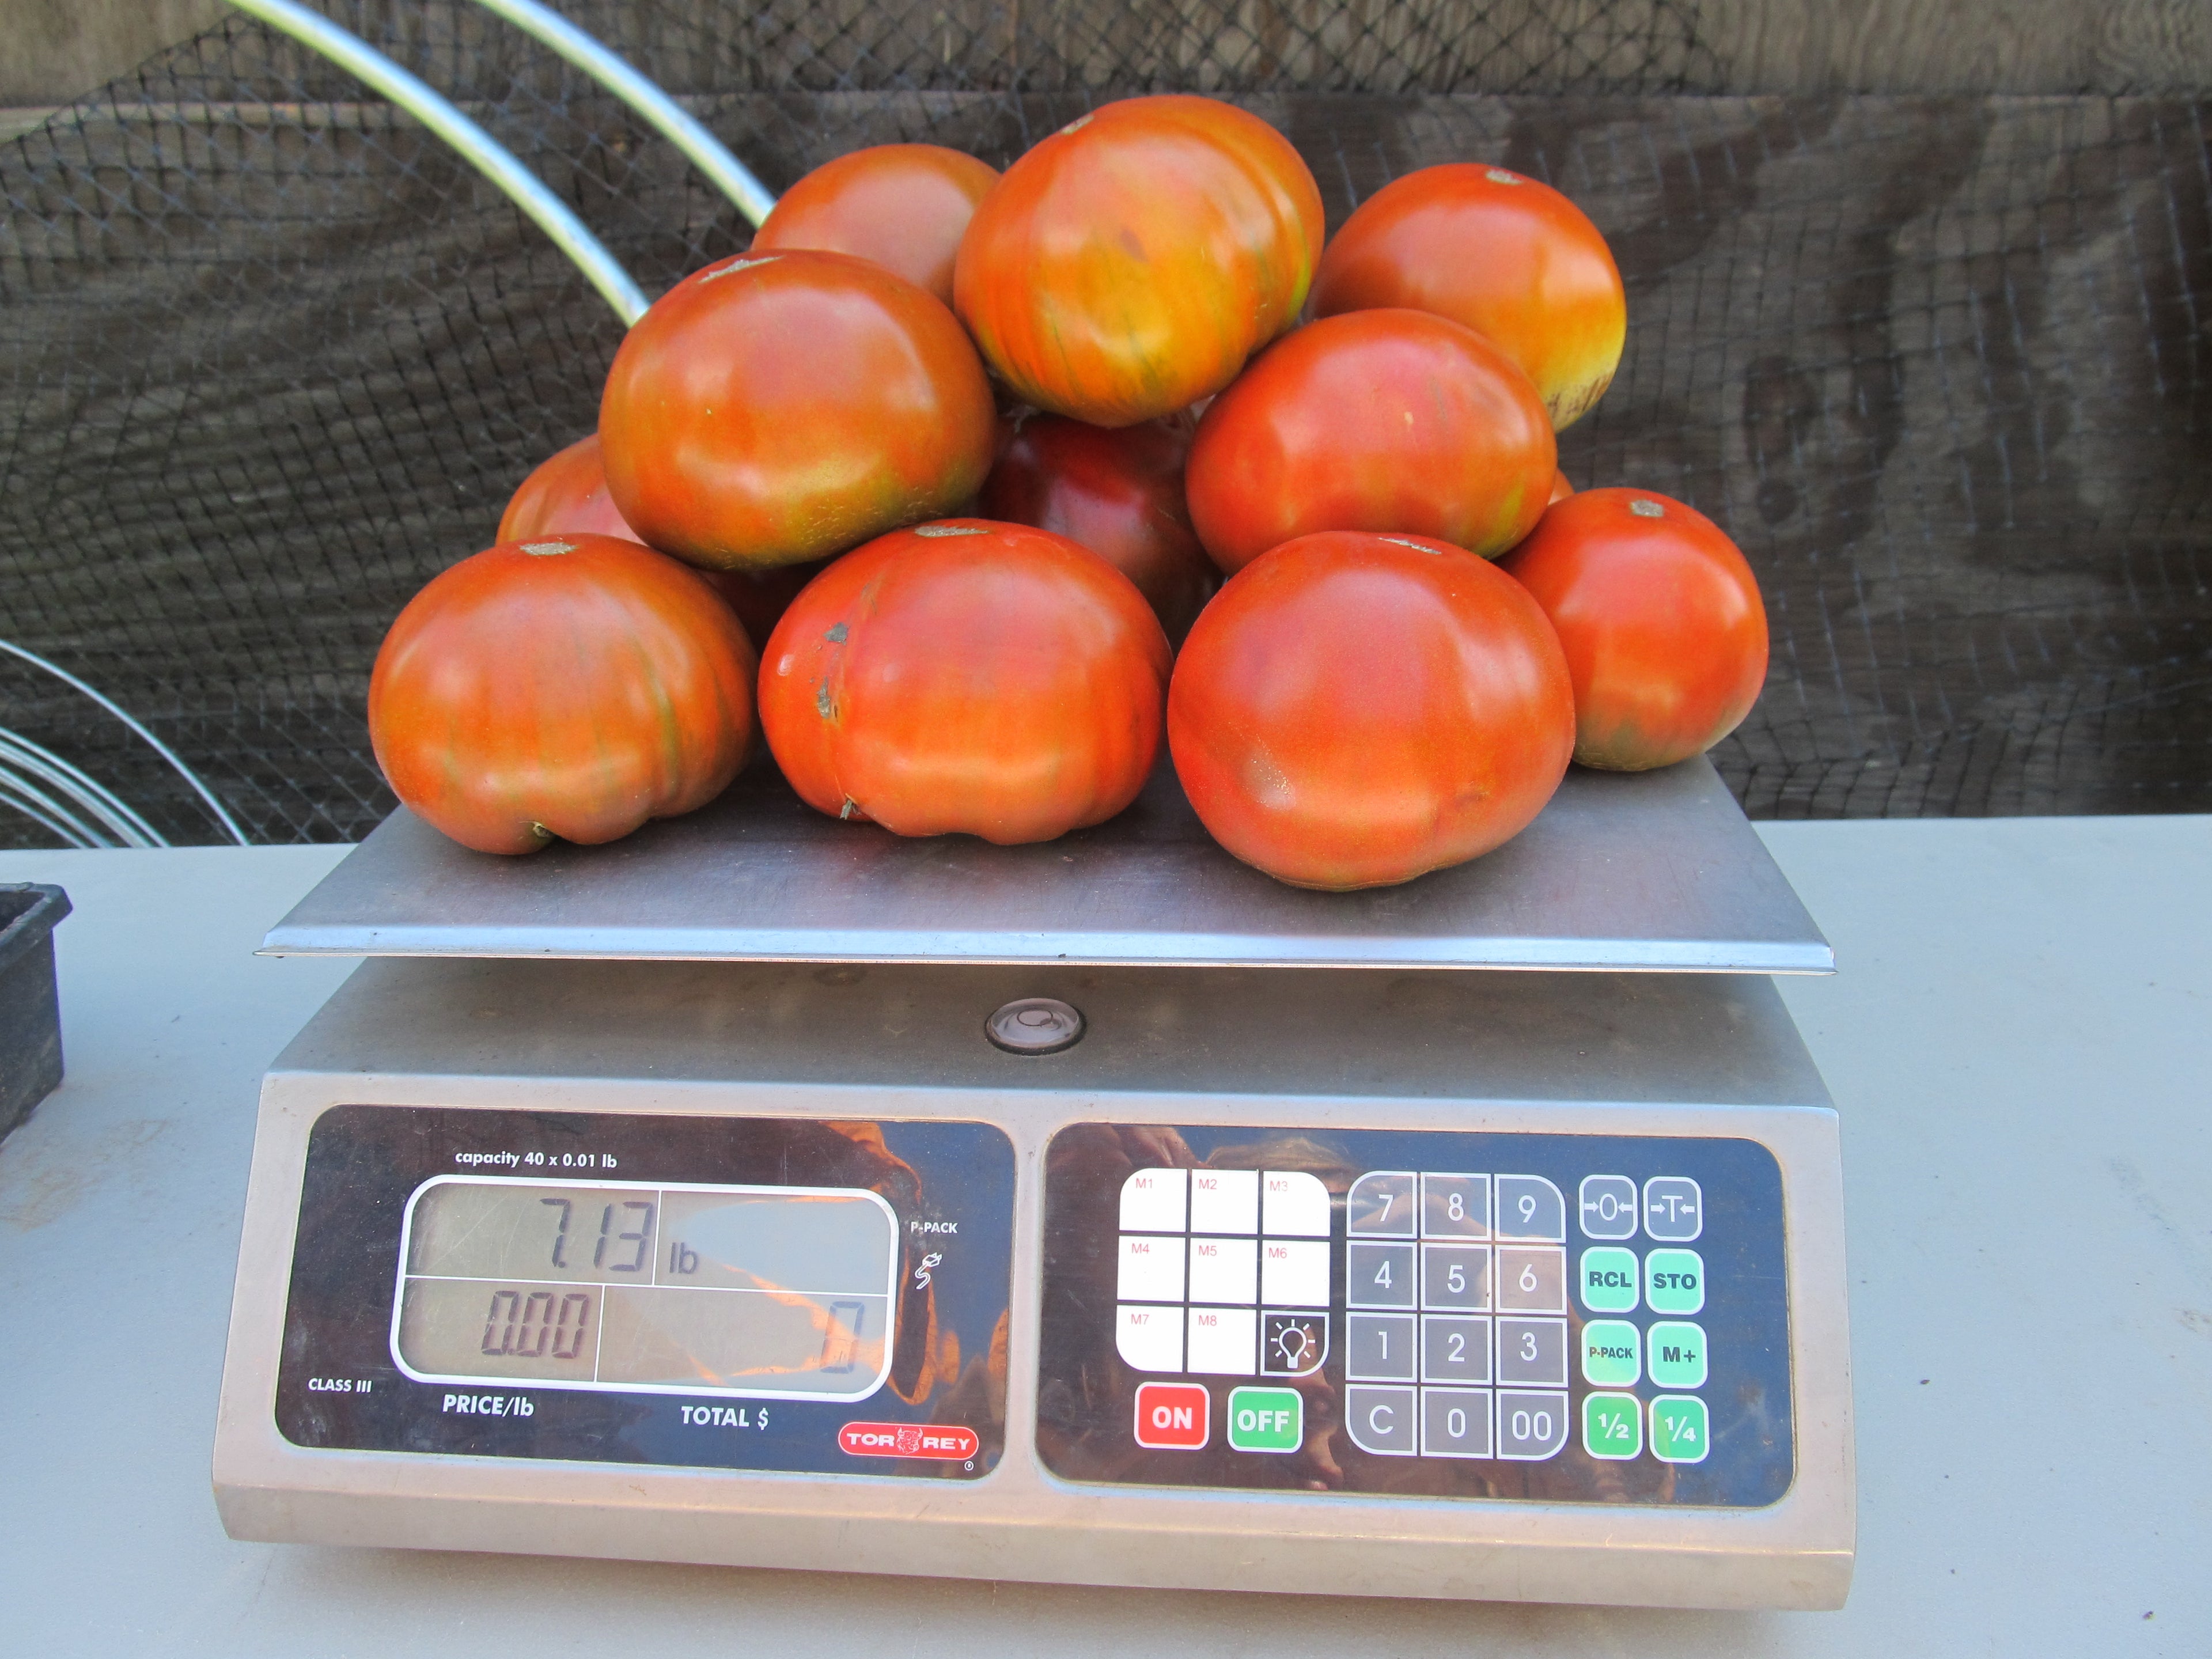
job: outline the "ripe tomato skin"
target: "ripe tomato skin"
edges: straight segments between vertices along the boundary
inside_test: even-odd
[[[618,839],[649,819],[687,813],[720,794],[749,757],[754,736],[754,652],[734,617],[693,570],[634,541],[574,533],[545,540],[501,544],[434,577],[403,610],[383,641],[372,676],[368,711],[373,748],[386,779],[404,804],[450,837],[480,852],[533,853],[555,837],[591,845]]]
[[[1000,175],[986,162],[958,150],[921,143],[866,147],[838,157],[810,172],[784,193],[753,238],[753,252],[799,248],[837,252],[874,261],[951,305],[953,264],[959,244],[976,206]]]
[[[1463,163],[1431,167],[1402,176],[1370,198],[1343,223],[1322,258],[1314,288],[1316,316],[1382,307],[1408,307],[1452,318],[1491,338],[1530,375],[1558,430],[1587,413],[1610,385],[1626,345],[1626,316],[1623,282],[1603,236],[1571,200],[1541,182],[1499,167]]]
[[[1767,620],[1756,579],[1740,550],[1712,521],[1680,502],[1644,489],[1606,489],[1584,491],[1552,508],[1530,538],[1500,562],[1550,616],[1564,649],[1574,684],[1577,730],[1575,759],[1595,769],[1636,771],[1668,765],[1708,750],[1740,725],[1764,685],[1769,650]]]
[[[1509,840],[1537,816],[1563,778],[1573,745],[1574,714],[1567,669],[1556,637],[1529,596],[1492,565],[1441,541],[1358,532],[1316,532],[1273,549],[1232,577],[1196,623],[1177,662],[1169,698],[1168,737],[1179,779],[1203,823],[1232,855],[1290,884],[1337,891],[1391,884],[1480,855]]]
[[[1435,538],[1492,557],[1525,537],[1543,511],[1556,474],[1556,437],[1528,378],[1492,343],[1461,325],[1418,311],[1366,310],[1311,324],[1276,343],[1207,409],[1198,427],[1185,477],[1191,520],[1208,551],[1227,574],[1285,541],[1323,530],[1359,530]]]
[[[1157,757],[1170,655],[1164,635],[1136,587],[1097,555],[1045,531],[966,518],[894,532],[839,559],[799,596],[775,629],[760,672],[760,708],[770,746],[787,778],[806,803],[833,816],[872,821],[904,836],[968,832],[1003,845],[1042,841],[1113,816],[1134,799]]]
[[[955,307],[991,365],[1030,404],[1097,425],[1118,428],[1171,413],[1228,385],[1257,349],[1295,322],[1322,247],[1323,218],[1317,185],[1293,146],[1261,118],[1209,98],[1167,94],[1109,103],[1041,142],[1014,163],[978,209],[961,246],[955,274]]]
[[[533,470],[509,500],[500,521],[495,544],[575,533],[600,534],[642,542],[614,505],[607,490],[598,434],[594,433],[556,453]]]
[[[1151,605],[1173,646],[1178,646],[1218,584],[1218,575],[1190,526],[1183,490],[1183,467],[1190,441],[1188,430],[1160,421],[1109,430],[1059,416],[1042,416],[1025,422],[1003,452],[978,497],[978,512],[986,518],[1043,528],[1096,552],[1129,578]]]
[[[896,526],[936,516],[970,500],[987,472],[994,447],[994,400],[980,361],[953,314],[925,291],[869,261],[833,252],[792,251],[738,256],[692,274],[660,298],[632,328],[617,354],[602,397],[599,432],[612,501],[647,543],[705,568],[762,569],[823,558]]]

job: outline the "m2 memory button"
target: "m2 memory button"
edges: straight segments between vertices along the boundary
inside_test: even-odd
[[[1583,1250],[1579,1260],[1578,1279],[1580,1298],[1585,1309],[1595,1313],[1624,1313],[1635,1310],[1639,1302],[1638,1264],[1633,1250],[1615,1247],[1595,1247]]]
[[[1645,1303],[1653,1312],[1670,1316],[1694,1316],[1705,1307],[1705,1291],[1702,1260],[1698,1252],[1686,1249],[1655,1249],[1644,1260]]]

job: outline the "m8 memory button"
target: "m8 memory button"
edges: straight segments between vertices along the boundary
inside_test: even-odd
[[[1644,1296],[1647,1305],[1655,1313],[1673,1316],[1695,1315],[1703,1310],[1705,1296],[1702,1260],[1698,1252],[1687,1249],[1672,1249],[1651,1250],[1644,1262]]]

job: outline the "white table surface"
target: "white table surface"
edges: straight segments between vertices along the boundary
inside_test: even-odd
[[[222,1534],[209,1488],[209,1455],[258,1073],[349,969],[349,963],[252,957],[261,933],[341,855],[337,848],[0,854],[0,879],[61,882],[76,908],[58,932],[68,1079],[0,1149],[0,1652],[44,1655],[583,1656],[927,1654],[1363,1659],[1386,1655],[2212,1655],[2212,818],[1767,824],[1761,833],[1838,949],[1839,976],[1781,983],[1843,1114],[1861,1490],[1857,1579],[1843,1613],[1755,1615],[1166,1593],[239,1544]]]

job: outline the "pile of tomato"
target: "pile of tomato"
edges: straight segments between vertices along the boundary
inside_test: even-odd
[[[1537,180],[1480,163],[1434,167],[1402,177],[1360,205],[1325,246],[1320,193],[1296,149],[1263,120],[1218,100],[1174,94],[1108,104],[1038,143],[1001,175],[975,158],[925,144],[859,150],[816,170],[782,198],[749,250],[681,281],[632,327],[605,380],[598,432],[539,466],[510,501],[494,545],[434,579],[398,618],[376,662],[368,710],[376,756],[400,799],[455,840],[489,853],[608,841],[714,799],[765,742],[798,795],[822,812],[914,836],[964,831],[1004,844],[1049,839],[1121,812],[1153,770],[1163,739],[1198,816],[1230,853],[1286,883],[1336,890],[1400,882],[1491,850],[1538,815],[1571,763],[1647,770],[1703,752],[1742,720],[1765,678],[1766,620],[1749,566],[1723,532],[1681,502],[1633,488],[1572,491],[1558,471],[1556,433],[1595,404],[1620,362],[1627,325],[1622,281],[1601,234],[1567,198]]]

